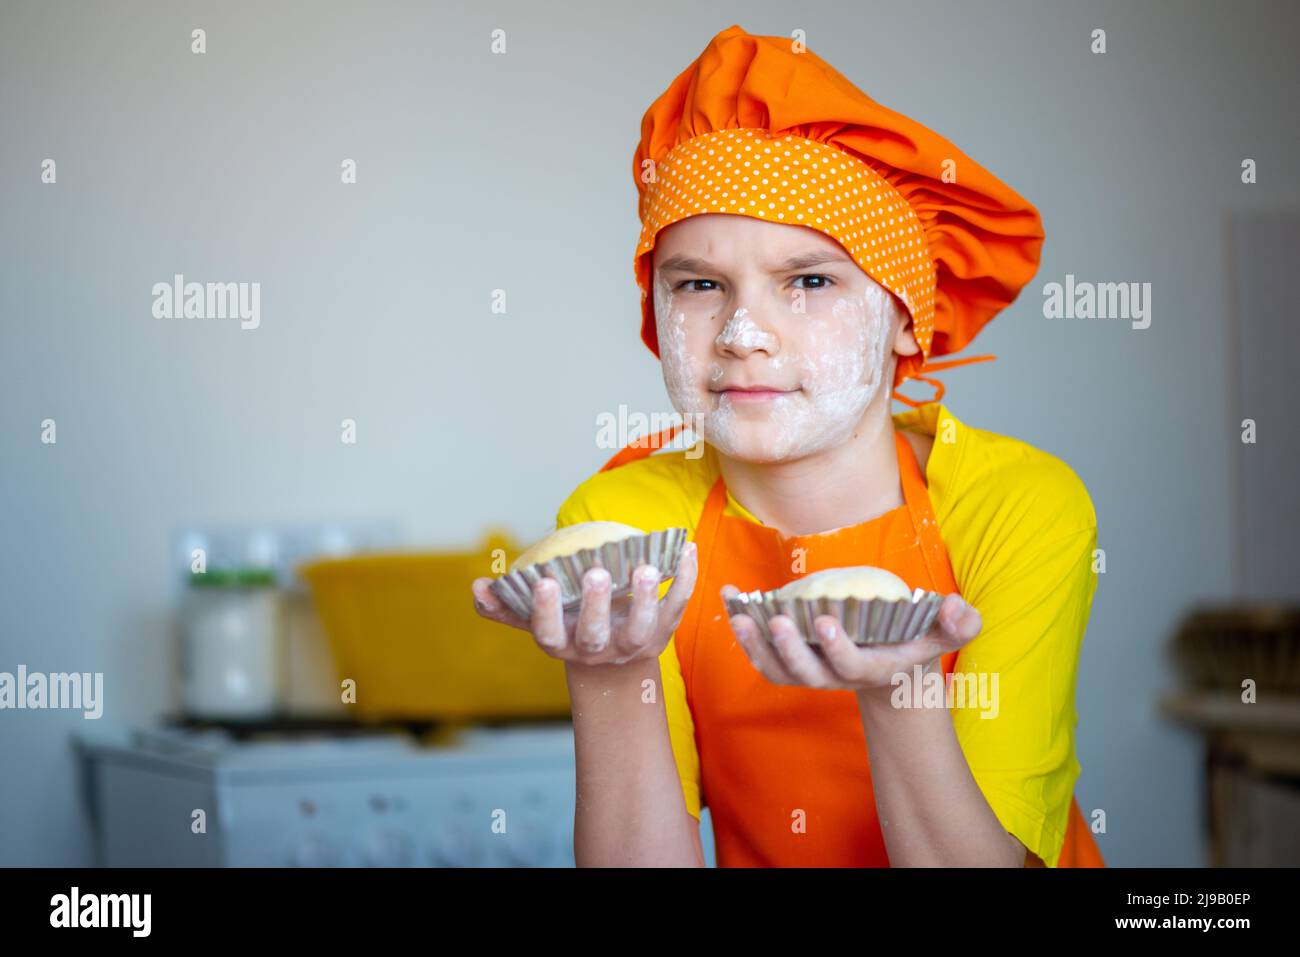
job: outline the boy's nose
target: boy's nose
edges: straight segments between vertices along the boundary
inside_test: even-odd
[[[722,350],[743,357],[755,351],[762,350],[773,354],[779,347],[779,339],[770,324],[752,314],[748,308],[742,306],[734,310],[715,340],[716,345]]]

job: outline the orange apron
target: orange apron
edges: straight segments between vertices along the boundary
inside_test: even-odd
[[[693,720],[700,760],[703,801],[711,810],[718,866],[890,866],[874,800],[865,734],[854,692],[772,684],[754,668],[735,639],[719,590],[727,583],[746,591],[774,589],[801,575],[832,567],[872,565],[890,570],[912,586],[949,594],[958,590],[921,470],[910,445],[898,430],[895,437],[905,504],[870,521],[824,533],[786,537],[774,528],[723,514],[728,496],[721,474],[711,489],[695,531],[700,567],[696,587],[674,639]],[[1059,867],[1099,867],[1105,865],[1077,803],[1073,798]],[[681,426],[661,432],[660,441],[622,450],[605,467],[614,467],[651,453]],[[958,651],[942,656],[943,674],[951,674]],[[796,809],[805,812],[803,833],[792,829]],[[802,572],[792,571],[799,549],[804,549]]]

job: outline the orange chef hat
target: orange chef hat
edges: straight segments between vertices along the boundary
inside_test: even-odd
[[[797,50],[791,38],[751,35],[736,24],[722,31],[645,112],[633,164],[642,229],[635,257],[635,272],[642,299],[642,341],[659,357],[650,270],[657,231],[689,216],[713,212],[739,214],[818,229],[837,240],[866,273],[896,296],[910,315],[920,354],[899,357],[893,388],[912,377],[931,383],[942,399],[943,383],[921,374],[992,357],[979,356],[931,364],[929,356],[957,353],[1002,309],[1012,302],[1037,270],[1044,233],[1037,209],[940,135],[872,100],[810,49]],[[908,405],[921,404],[896,393]]]

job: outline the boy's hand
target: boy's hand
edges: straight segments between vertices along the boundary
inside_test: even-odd
[[[799,685],[813,688],[860,691],[891,687],[896,673],[910,674],[919,663],[927,672],[936,668],[942,655],[959,649],[979,634],[983,623],[978,611],[956,594],[945,596],[938,615],[925,637],[899,644],[858,646],[848,637],[839,621],[829,614],[816,617],[814,624],[821,631],[825,625],[832,629],[831,636],[819,635],[820,646],[808,645],[788,615],[778,615],[769,620],[775,646],[764,638],[756,622],[747,615],[731,615],[730,622],[739,642],[755,668],[774,684]],[[722,587],[723,599],[740,592],[737,587],[730,585]]]
[[[660,656],[678,626],[695,585],[697,570],[696,544],[688,541],[683,549],[677,572],[662,602],[658,597],[660,578],[658,570],[649,564],[638,567],[634,573],[632,597],[611,603],[610,575],[605,569],[591,568],[584,574],[582,602],[578,610],[565,614],[561,606],[558,581],[545,577],[533,586],[533,612],[531,620],[523,620],[510,611],[490,590],[491,577],[477,578],[472,584],[476,610],[481,616],[531,633],[538,646],[549,655],[573,664],[589,665],[618,664]]]

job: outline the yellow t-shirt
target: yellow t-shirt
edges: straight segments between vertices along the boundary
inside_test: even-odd
[[[997,716],[985,719],[977,705],[950,709],[958,739],[973,776],[1002,825],[1051,868],[1058,864],[1079,766],[1074,747],[1076,670],[1096,583],[1092,565],[1096,539],[1095,511],[1083,482],[1064,461],[1018,440],[962,424],[939,402],[893,415],[895,427],[936,436],[925,468],[928,491],[961,595],[982,614],[983,631],[959,651],[954,671],[997,675]],[[558,509],[557,527],[595,520],[618,521],[648,530],[695,526],[719,469],[715,451],[705,442],[689,450],[664,451],[587,478]],[[670,737],[688,811],[698,819],[701,807],[699,754],[675,645],[671,640],[659,660]],[[728,494],[726,514],[759,521]]]

